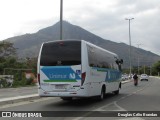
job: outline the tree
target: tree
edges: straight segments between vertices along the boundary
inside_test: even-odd
[[[14,67],[14,65],[16,62],[16,57],[15,59],[16,53],[16,48],[14,48],[13,43],[8,42],[4,41],[2,42],[0,42],[0,74],[4,74],[3,73],[4,68],[10,67]]]
[[[10,75],[14,75],[13,87],[29,85],[34,84],[32,83],[33,79],[27,80],[26,79],[24,71],[25,72],[29,70],[35,74],[36,74],[36,70],[37,68],[36,64],[37,62],[37,58],[27,58],[26,60],[22,61],[20,59],[16,58],[16,49],[13,45],[13,43],[8,42],[5,41],[1,42],[0,43],[0,74]]]
[[[16,48],[12,45],[14,44],[6,41],[2,41],[4,42],[0,42],[0,57],[1,59],[6,58],[10,56],[15,56],[16,54]]]
[[[156,62],[152,67],[152,73],[153,75],[157,75],[159,71],[160,74],[160,61]]]

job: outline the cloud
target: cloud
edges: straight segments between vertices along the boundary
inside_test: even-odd
[[[159,47],[157,44],[160,44],[159,40],[160,18],[159,16],[160,12],[160,3],[156,0],[151,1],[149,0],[145,0],[145,2],[142,0],[116,0],[118,1],[112,3],[111,0],[109,5],[108,6],[106,1],[106,3],[101,1],[99,3],[93,0],[93,4],[89,5],[84,5],[82,9],[75,10],[74,12],[79,13],[65,18],[72,22],[73,23],[74,23],[81,26],[86,29],[104,38],[105,39],[109,39],[116,42],[123,42],[128,44],[129,43],[128,32],[128,21],[125,21],[125,17],[126,18],[134,17],[135,19],[131,21],[131,27],[132,45],[135,46],[140,43],[143,44],[143,48],[147,50],[152,51],[160,55],[159,52],[160,52]]]
[[[111,0],[67,0],[63,0],[63,18],[73,24],[80,26],[97,35],[105,39],[108,39],[116,42],[120,42],[129,43],[128,36],[128,22],[124,19],[127,18],[134,17],[135,19],[131,21],[131,29],[132,45],[137,47],[137,43],[144,44],[140,47],[152,51],[160,55],[159,44],[160,44],[159,40],[160,18],[159,13],[160,15],[160,2],[157,0]],[[16,0],[12,1],[8,0],[1,2],[0,0],[0,14],[1,18],[0,25],[1,26],[0,31],[0,39],[7,37],[14,36],[15,34],[30,33],[36,32],[41,29],[56,23],[59,19],[60,4],[60,0]]]

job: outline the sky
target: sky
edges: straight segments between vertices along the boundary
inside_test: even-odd
[[[160,55],[160,0],[63,0],[63,20],[65,20],[72,24],[79,26],[105,39],[120,43],[121,42],[129,44],[129,21],[124,18],[135,18],[130,21],[131,41],[131,45],[137,47],[141,48],[154,53]],[[53,25],[60,20],[60,0],[0,0],[0,40],[3,40],[12,37],[29,33],[34,33],[42,29]]]

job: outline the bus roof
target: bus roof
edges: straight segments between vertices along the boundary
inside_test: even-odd
[[[73,39],[66,39],[62,40],[57,40],[45,42],[43,44],[47,43],[58,42],[63,41],[61,42],[66,41],[78,41],[85,42],[85,43],[95,47],[104,51],[118,58],[118,55],[117,54],[103,48],[94,44],[89,42],[85,40]]]
[[[109,53],[110,54],[115,55],[113,56],[118,57],[118,55],[117,54],[103,48],[91,43],[84,40],[83,40],[85,43],[95,47]]]

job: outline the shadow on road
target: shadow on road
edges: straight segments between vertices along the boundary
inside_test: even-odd
[[[97,98],[96,97],[86,98],[76,98],[70,101],[67,101],[59,100],[55,102],[47,104],[46,108],[47,107],[51,107],[55,108],[56,107],[61,109],[59,110],[65,110],[66,107],[67,108],[71,108],[68,110],[74,110],[72,109],[76,110],[75,108],[79,107],[78,108],[77,110],[84,110],[88,109],[87,110],[92,107],[95,106],[95,107],[98,106],[105,104],[107,104],[113,101],[115,101],[115,99],[117,99],[123,96],[125,96],[125,94],[121,94],[117,95],[109,93],[108,95],[107,93],[103,101],[97,100]],[[62,109],[63,107],[64,109]]]

